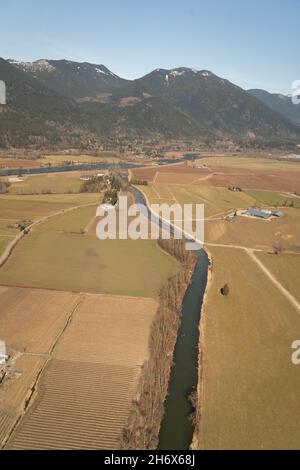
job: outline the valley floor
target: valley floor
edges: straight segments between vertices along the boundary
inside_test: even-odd
[[[298,190],[300,179],[287,183],[293,172],[299,179],[299,165],[272,161],[223,158],[219,161],[213,158],[198,161],[199,168],[188,165],[158,169],[151,175],[143,174],[146,179],[149,175],[148,185],[141,187],[151,203],[203,203],[205,210],[205,232],[204,247],[208,252],[212,263],[202,313],[200,329],[200,342],[198,400],[195,430],[192,449],[287,449],[300,448],[300,416],[297,398],[300,385],[300,373],[291,360],[292,352],[291,343],[297,338],[300,324],[299,279],[300,247],[299,228],[300,220],[299,201],[294,191]],[[249,207],[280,209],[285,213],[283,218],[264,220],[239,216],[227,217]],[[226,283],[230,287],[228,296],[221,295],[220,290]],[[227,185],[241,186],[242,192],[228,190]],[[222,177],[226,185],[220,183]]]

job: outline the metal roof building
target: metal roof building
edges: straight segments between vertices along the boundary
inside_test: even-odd
[[[284,215],[285,214],[281,211],[280,210],[276,211],[272,211],[264,209],[248,208],[244,213],[243,211],[243,215],[254,217],[256,217],[264,219],[268,219],[272,216],[279,217],[283,217]]]
[[[272,215],[272,212],[267,210],[261,210],[253,208],[250,208],[245,211],[245,215],[267,219]]]

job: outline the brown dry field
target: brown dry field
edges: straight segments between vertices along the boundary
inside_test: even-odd
[[[0,447],[7,434],[11,428],[12,424],[13,424],[14,418],[9,414],[1,410],[0,411]]]
[[[40,353],[48,353],[52,346],[57,336],[64,326],[68,317],[74,308],[78,299],[78,295],[70,292],[61,292],[49,290],[11,287],[4,287],[0,286],[0,300],[1,308],[0,313],[1,339],[4,340],[9,348],[19,352]]]
[[[131,170],[132,175],[132,179],[137,179],[149,181],[152,181],[154,177],[157,172],[162,173],[177,173],[180,175],[184,173],[191,173],[191,168],[185,163],[179,163],[179,164],[156,166],[145,168],[137,168]],[[194,169],[195,173],[196,172],[201,170]]]
[[[19,159],[11,159],[13,160],[7,159],[1,159],[0,157],[0,169],[11,168],[16,168],[20,169],[25,168],[39,167],[43,166],[41,160],[35,160],[23,159],[25,160]]]
[[[158,172],[158,173],[155,179],[155,183],[178,184],[199,184],[203,183],[204,184],[212,178],[212,174],[207,170],[199,171],[195,171],[191,172],[190,171],[174,172]]]
[[[72,449],[77,448],[118,449],[120,437],[128,418],[132,401],[135,397],[136,389],[142,365],[147,358],[150,329],[158,305],[153,299],[86,294],[54,350],[50,360],[43,372],[37,388],[37,395],[9,441],[7,448],[20,449]]]
[[[289,192],[300,191],[300,169],[278,169],[268,168],[264,169],[250,168],[241,168],[221,166],[216,166],[204,168],[195,168],[184,163],[178,165],[132,170],[133,179],[142,179],[151,182],[155,179],[155,183],[178,184],[189,184],[211,186],[222,187],[226,187],[234,185],[242,187],[244,189],[261,189],[279,191],[287,191]]]
[[[300,170],[277,170],[273,169],[269,170],[254,170],[250,169],[247,171],[239,171],[230,169],[226,167],[213,167],[214,172],[219,172],[224,174],[215,174],[205,182],[205,184],[215,186],[222,186],[226,187],[230,185],[234,185],[239,186],[245,189],[259,189],[283,191],[290,191],[288,192],[300,191]]]
[[[277,256],[272,256],[266,253],[257,253],[256,255],[263,263],[274,275],[279,282],[300,302],[300,256],[295,256],[284,252]],[[299,232],[300,235],[300,229]]]
[[[176,151],[176,150],[174,151],[166,151],[164,154],[165,158],[168,158],[175,157],[179,158],[184,156],[184,152],[180,151]]]
[[[24,407],[27,400],[31,394],[31,390],[35,383],[37,377],[47,358],[37,355],[22,355],[22,356],[15,357],[9,367],[9,372],[10,376],[3,381],[0,388],[0,449],[7,438],[19,416],[23,413]]]
[[[0,446],[15,422],[23,411],[27,399],[38,375],[46,360],[58,336],[65,326],[68,318],[75,306],[79,295],[67,292],[58,292],[47,290],[6,287],[0,286],[0,323],[1,339],[6,342],[8,352],[11,356],[6,376],[0,387]]]
[[[300,327],[299,312],[286,299],[243,249],[215,248],[209,247],[213,260],[212,277],[201,320],[201,383],[198,390],[199,394],[198,424],[201,423],[194,436],[193,448],[206,449],[299,449],[300,427],[299,389],[300,383],[299,367],[293,365],[291,361],[292,350],[291,345],[296,338]],[[220,295],[220,288],[227,282],[230,289],[228,297]]]

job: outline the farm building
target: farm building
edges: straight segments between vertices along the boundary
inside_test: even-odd
[[[284,216],[284,213],[281,211],[272,211],[265,209],[248,208],[245,212],[242,213],[242,215],[246,215],[247,216],[260,218],[264,219],[268,219],[273,216],[276,217],[280,217]]]
[[[284,212],[279,210],[277,211],[272,212],[272,216],[278,217],[282,217],[284,216]]]

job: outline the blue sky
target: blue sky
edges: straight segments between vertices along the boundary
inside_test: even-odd
[[[156,68],[170,68],[184,66],[210,70],[220,76],[224,77],[245,88],[264,88],[272,92],[290,93],[292,80],[300,79],[299,41],[300,37],[300,0],[141,0],[12,0],[1,2],[0,57],[24,60],[35,60],[39,58],[78,60],[104,64],[115,73],[126,78],[137,78]]]

